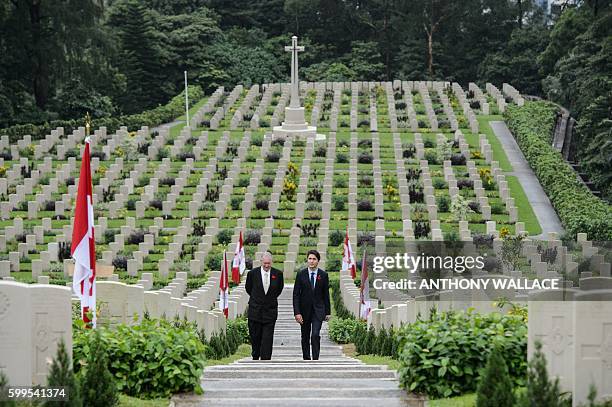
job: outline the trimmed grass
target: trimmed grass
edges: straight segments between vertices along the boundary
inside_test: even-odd
[[[248,344],[241,344],[237,349],[236,353],[225,358],[217,360],[210,360],[206,361],[205,367],[211,366],[222,365],[226,365],[232,363],[237,360],[247,357],[251,356],[251,346]]]
[[[501,144],[498,139],[495,135],[489,123],[491,121],[500,121],[504,120],[502,115],[496,116],[489,115],[487,116],[477,116],[479,124],[479,129],[481,134],[485,134],[493,150],[493,159],[499,162],[500,168],[504,171],[512,171],[512,167],[509,161]]]
[[[399,361],[395,360],[390,357],[386,356],[368,355],[360,355],[356,353],[355,345],[351,343],[342,345],[343,353],[346,355],[360,360],[366,364],[371,365],[385,365],[391,370],[398,370],[400,366]]]
[[[428,406],[433,407],[472,407],[476,405],[476,394],[466,394],[461,396],[450,398],[431,400],[428,401]]]
[[[506,176],[506,180],[512,197],[515,199],[515,203],[518,209],[518,219],[525,223],[525,227],[531,236],[542,234],[542,229],[523,189],[517,177],[515,176]]]
[[[119,402],[118,406],[121,407],[166,407],[170,404],[170,399],[160,399],[144,400],[122,394],[119,397]]]

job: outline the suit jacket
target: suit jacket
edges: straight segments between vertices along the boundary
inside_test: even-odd
[[[276,321],[278,313],[278,303],[277,298],[282,292],[284,285],[283,274],[279,269],[271,268],[270,272],[270,283],[267,294],[265,293],[261,274],[261,266],[248,271],[245,288],[250,297],[249,299],[248,316],[249,319],[257,322],[272,322]]]
[[[329,290],[329,278],[327,273],[323,269],[318,269],[317,278],[314,291],[312,290],[308,268],[300,271],[296,276],[293,293],[293,303],[294,315],[301,314],[305,321],[310,322],[314,317],[318,320],[323,321],[326,315],[330,315],[331,313]]]

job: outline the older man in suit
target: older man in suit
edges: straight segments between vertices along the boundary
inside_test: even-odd
[[[279,270],[272,267],[272,256],[270,252],[266,252],[262,255],[261,262],[261,267],[254,268],[248,272],[245,287],[246,291],[249,295],[248,320],[248,326],[252,349],[252,356],[253,360],[270,360],[272,355],[273,339],[275,324],[278,314],[278,303],[277,299],[284,287],[283,273]]]
[[[320,331],[323,321],[328,321],[330,317],[331,312],[329,292],[329,281],[328,274],[317,267],[320,260],[320,254],[315,250],[310,250],[307,255],[308,267],[300,271],[296,276],[293,293],[293,306],[295,319],[301,326],[301,341],[303,356],[304,360],[311,360],[311,344],[312,346],[312,360],[318,360],[320,352]]]

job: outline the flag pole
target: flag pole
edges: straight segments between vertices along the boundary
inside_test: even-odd
[[[187,72],[185,69],[184,73],[185,93],[185,100],[186,120],[186,124],[188,128],[190,126],[189,111],[188,88]]]

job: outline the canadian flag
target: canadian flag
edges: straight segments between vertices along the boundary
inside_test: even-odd
[[[224,257],[222,265],[221,275],[220,282],[220,296],[219,307],[223,312],[226,318],[228,317],[229,301],[229,290],[228,273],[228,269],[227,256],[224,250]]]
[[[342,269],[343,273],[350,269],[350,275],[354,280],[356,276],[356,264],[348,233],[348,229],[347,229],[343,248]]]
[[[96,323],[96,290],[95,283],[96,269],[94,223],[94,214],[92,198],[92,183],[90,163],[90,140],[88,136],[85,141],[85,147],[82,159],[75,210],[71,249],[71,255],[75,261],[73,277],[73,290],[80,299],[82,316],[84,322],[92,325],[95,329]],[[92,315],[91,321],[88,317],[90,310]]]
[[[240,284],[240,277],[246,268],[245,259],[245,254],[243,242],[243,235],[241,230],[239,237],[239,241],[236,247],[235,254],[232,263],[232,281],[236,284]]]
[[[361,272],[360,301],[360,315],[362,319],[366,320],[371,310],[371,304],[369,298],[369,286],[367,266],[366,257],[366,250],[364,247],[364,252],[362,260]]]

